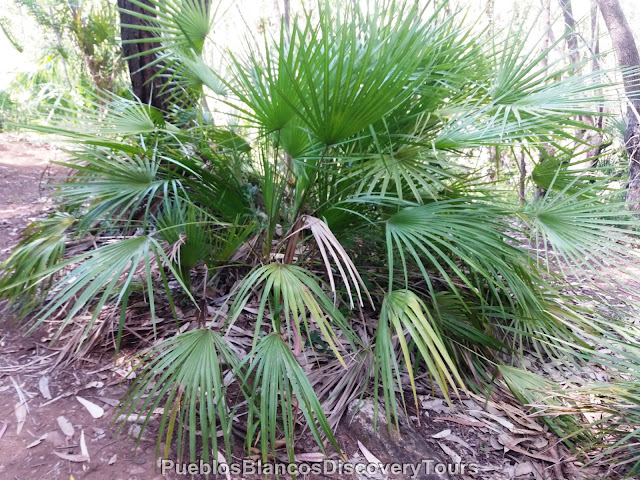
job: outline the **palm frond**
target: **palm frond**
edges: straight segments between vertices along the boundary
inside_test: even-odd
[[[351,284],[355,290],[360,306],[364,306],[360,286],[373,306],[373,301],[358,271],[344,248],[336,238],[326,224],[321,220],[305,214],[302,218],[302,223],[304,227],[310,229],[313,236],[319,249],[328,274],[331,288],[334,294],[334,302],[336,298],[336,287],[331,267],[330,259],[333,261],[347,290],[351,309],[354,308],[353,298]]]
[[[144,1],[136,0],[130,0],[132,4],[140,8],[141,12],[123,9],[127,14],[142,20],[143,25],[123,25],[125,26],[152,33],[148,38],[129,41],[133,43],[145,42],[150,43],[161,43],[160,47],[143,52],[142,55],[155,54],[164,54],[169,49],[178,51],[193,50],[200,56],[204,47],[205,40],[212,26],[214,19],[211,9],[211,2],[202,0],[148,0]]]
[[[177,278],[181,286],[186,289],[158,241],[148,235],[124,239],[59,263],[45,270],[37,272],[30,280],[41,282],[49,281],[55,274],[60,277],[53,285],[51,295],[46,305],[32,318],[31,331],[48,319],[55,315],[65,315],[56,333],[56,338],[75,316],[92,310],[91,319],[85,328],[84,338],[91,329],[103,306],[109,301],[116,308],[128,299],[128,293],[136,280],[136,276],[140,275],[145,280],[152,319],[155,320],[154,286],[152,276],[152,262],[162,265],[164,263]],[[70,266],[74,266],[63,275],[59,274]],[[7,285],[5,289],[13,288],[17,285]],[[118,344],[122,329],[122,324],[119,329]],[[82,340],[76,345],[79,349]]]
[[[94,224],[108,218],[113,223],[123,219],[126,228],[135,227],[144,227],[150,216],[152,204],[157,195],[167,198],[171,195],[177,195],[182,189],[180,181],[162,177],[160,170],[160,159],[154,156],[140,155],[129,156],[125,153],[101,148],[90,147],[77,151],[72,161],[64,164],[78,172],[60,187],[56,193],[72,206],[82,210],[86,209],[79,221],[80,232],[93,228]],[[137,212],[139,219],[138,225],[133,223],[133,217]]]
[[[252,445],[258,429],[263,461],[266,461],[270,450],[274,453],[279,440],[277,431],[281,431],[285,442],[289,461],[294,462],[294,438],[296,419],[296,410],[300,411],[316,442],[323,452],[325,451],[322,434],[337,451],[341,451],[328,423],[319,401],[305,373],[296,360],[289,347],[278,334],[272,333],[258,342],[251,356],[243,363],[248,367],[245,386],[250,378],[253,384],[251,401],[253,409],[250,413],[247,431],[247,447]]]
[[[525,405],[538,405],[543,406],[547,405],[556,406],[560,405],[559,399],[555,397],[553,392],[557,392],[557,386],[552,382],[534,373],[518,368],[501,365],[499,368],[500,373],[511,391],[516,398]],[[569,433],[575,433],[579,431],[579,423],[575,416],[569,414],[564,415],[553,416],[544,416],[543,419],[557,435],[564,437]],[[590,438],[587,433],[586,438]]]
[[[344,361],[341,355],[342,344],[332,325],[338,327],[350,343],[357,344],[355,335],[339,310],[321,288],[319,279],[300,267],[287,264],[272,263],[258,268],[245,277],[230,308],[228,322],[232,323],[236,320],[247,303],[251,299],[253,291],[262,288],[256,322],[254,344],[258,341],[258,336],[269,302],[273,332],[283,332],[281,326],[281,314],[285,319],[287,336],[292,342],[295,353],[300,353],[304,344],[301,334],[306,334],[307,338],[312,337],[307,319],[307,312],[337,358],[344,366]]]
[[[388,420],[392,415],[396,425],[398,416],[395,395],[395,383],[400,393],[403,388],[400,373],[399,356],[394,346],[395,340],[399,345],[407,372],[415,404],[419,410],[414,374],[419,365],[412,359],[410,344],[415,346],[421,358],[426,364],[428,372],[449,402],[449,386],[457,393],[457,386],[464,388],[464,383],[438,329],[437,325],[426,306],[415,293],[408,290],[395,290],[386,296],[382,304],[376,337],[375,355],[377,364],[376,375],[376,386],[379,378],[383,389]],[[411,341],[407,342],[407,333]]]
[[[220,335],[208,329],[195,329],[165,340],[141,357],[136,368],[138,374],[120,403],[118,412],[124,419],[122,428],[128,424],[127,420],[132,415],[138,415],[142,420],[139,439],[158,407],[163,410],[156,449],[156,457],[168,458],[170,444],[176,439],[179,459],[185,449],[184,438],[188,436],[189,459],[194,462],[198,456],[197,451],[201,448],[203,462],[210,462],[212,452],[218,452],[218,435],[222,434],[227,458],[231,456],[230,441],[233,415],[226,398],[228,384],[225,383],[225,372],[236,370],[239,360]],[[166,443],[164,451],[160,452],[161,439]]]
[[[586,185],[576,190],[580,178],[575,178],[556,194],[548,193],[538,201],[527,206],[522,213],[522,217],[527,223],[536,242],[539,260],[546,264],[553,258],[558,259],[557,267],[565,276],[573,275],[580,281],[587,279],[594,279],[625,289],[624,278],[632,279],[637,276],[629,266],[634,263],[635,251],[632,247],[638,244],[636,229],[639,221],[626,213],[626,203],[615,199],[614,193],[602,193],[603,187],[599,182]],[[624,274],[614,278],[604,273],[613,267]]]
[[[290,38],[281,37],[277,45],[266,44],[266,61],[260,61],[254,52],[245,61],[234,59],[232,67],[239,84],[227,86],[245,105],[241,110],[245,116],[273,131],[282,129],[287,123],[296,119],[304,125],[314,139],[326,146],[335,145],[364,130],[405,103],[421,84],[427,72],[420,67],[431,43],[440,33],[431,28],[429,22],[415,22],[425,12],[415,5],[400,8],[396,1],[376,3],[368,15],[363,13],[358,5],[350,4],[335,10],[324,4],[320,5],[321,13],[317,21],[308,12],[302,22],[292,24]]]
[[[33,308],[38,297],[43,297],[52,285],[55,277],[51,277],[44,281],[39,281],[38,277],[41,273],[53,267],[63,260],[68,239],[68,232],[70,228],[77,220],[69,213],[56,213],[45,219],[31,224],[24,233],[22,239],[8,259],[0,265],[0,297],[9,299],[9,307],[13,306],[13,302],[24,303],[23,310]]]
[[[422,273],[434,300],[436,287],[427,267],[434,268],[439,274],[442,282],[457,296],[462,298],[465,291],[483,300],[485,290],[494,298],[514,307],[514,301],[521,305],[535,305],[537,301],[529,284],[527,269],[530,262],[526,254],[505,239],[508,228],[503,219],[505,211],[474,198],[461,198],[430,203],[422,206],[404,208],[390,217],[386,223],[386,231],[389,265],[389,281],[392,286],[394,279],[394,247],[400,259],[406,284],[408,280],[408,256]]]

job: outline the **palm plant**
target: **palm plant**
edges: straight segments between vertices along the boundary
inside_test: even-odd
[[[172,105],[167,112],[102,91],[97,101],[38,129],[63,135],[76,144],[67,165],[77,172],[55,191],[70,220],[49,229],[58,216],[39,222],[3,266],[0,294],[16,302],[41,298],[45,305],[29,320],[34,324],[62,315],[61,331],[82,312],[90,311],[87,336],[107,303],[120,307],[117,335],[119,346],[130,297],[145,297],[153,320],[161,297],[166,300],[178,324],[176,335],[162,340],[142,356],[139,375],[122,404],[123,412],[164,408],[161,435],[181,441],[188,430],[190,458],[198,456],[195,430],[200,425],[204,457],[217,448],[215,430],[220,426],[227,454],[233,429],[242,428],[250,448],[258,440],[264,459],[284,442],[291,460],[297,426],[303,419],[321,448],[323,435],[338,449],[332,431],[349,401],[366,392],[382,396],[386,414],[396,421],[408,391],[417,404],[417,378],[426,372],[434,390],[445,396],[497,384],[515,389],[517,371],[525,351],[575,367],[598,356],[582,334],[615,344],[628,333],[623,322],[612,327],[601,311],[579,307],[565,293],[579,281],[601,275],[605,263],[623,267],[637,242],[636,223],[607,187],[608,178],[597,168],[572,168],[573,152],[587,144],[576,131],[597,128],[580,121],[580,115],[604,115],[593,106],[608,101],[602,75],[576,75],[565,57],[549,64],[539,61],[552,51],[529,49],[524,39],[512,31],[504,42],[486,42],[436,4],[382,0],[363,7],[322,2],[244,54],[224,50],[224,68],[215,71],[202,60],[214,11],[209,1],[132,1],[148,13],[138,14],[163,45],[156,51],[160,75],[165,75]],[[546,196],[522,208],[514,205],[511,192],[470,166],[469,158],[488,146],[562,151],[562,159],[539,166],[531,180],[546,188]],[[90,235],[103,241],[96,249],[69,258],[63,247],[65,239]],[[213,125],[209,111],[212,105],[235,112],[228,126]],[[182,317],[176,303],[197,305],[195,318]],[[607,361],[623,370],[629,359],[612,355]],[[569,431],[577,422],[554,423]],[[495,376],[500,365],[507,384]]]

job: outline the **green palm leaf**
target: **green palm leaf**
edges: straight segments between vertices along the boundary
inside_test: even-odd
[[[167,459],[171,443],[176,437],[179,459],[184,449],[183,438],[188,435],[189,459],[194,462],[197,457],[197,449],[201,448],[203,462],[211,461],[210,452],[218,452],[218,432],[221,431],[227,455],[231,456],[230,440],[233,416],[226,398],[227,385],[224,380],[225,371],[234,371],[238,364],[237,356],[217,333],[207,329],[196,329],[165,340],[141,357],[136,368],[141,370],[120,403],[119,414],[124,415],[124,427],[128,423],[125,419],[137,412],[144,418],[139,439],[158,406],[163,409],[155,454]],[[166,450],[159,452],[160,444],[164,437]],[[212,459],[218,461],[217,455]],[[200,447],[199,436],[202,443]]]
[[[124,153],[98,148],[88,147],[77,152],[73,160],[65,165],[77,171],[67,182],[59,186],[57,193],[71,205],[84,206],[89,202],[90,206],[79,222],[79,231],[88,230],[96,223],[108,218],[113,223],[121,219],[125,221],[125,227],[130,226],[137,211],[142,220],[137,226],[145,226],[145,221],[149,219],[151,205],[157,194],[167,198],[170,194],[177,195],[182,188],[180,182],[163,177],[160,171],[160,159],[143,155],[130,156]]]
[[[302,333],[306,334],[307,338],[311,337],[307,316],[307,312],[337,358],[344,364],[340,351],[342,347],[340,340],[333,328],[332,324],[338,327],[351,343],[356,344],[356,337],[341,313],[322,289],[317,278],[300,267],[293,265],[273,263],[258,268],[245,277],[230,308],[228,322],[233,323],[252,296],[252,291],[262,287],[262,292],[255,326],[254,345],[258,340],[258,334],[266,313],[267,304],[272,298],[271,311],[272,328],[276,332],[281,332],[281,312],[285,319],[287,336],[293,342],[295,350],[300,352],[303,344]]]
[[[294,409],[299,409],[303,416],[307,425],[318,445],[324,453],[324,446],[321,433],[325,436],[331,445],[340,453],[339,447],[315,393],[304,372],[296,360],[288,346],[279,335],[273,333],[258,342],[251,356],[246,359],[243,365],[248,365],[245,384],[251,379],[253,384],[251,397],[252,409],[249,418],[246,446],[251,446],[258,427],[263,461],[267,461],[269,449],[274,453],[278,440],[278,430],[282,432],[286,445],[289,461],[294,462],[294,432],[296,420]],[[256,419],[259,423],[253,424]]]
[[[31,224],[27,229],[22,239],[9,258],[0,265],[0,271],[2,275],[0,279],[0,297],[9,299],[9,307],[13,306],[13,301],[24,302],[24,311],[32,309],[39,296],[43,296],[52,285],[54,280],[53,276],[44,281],[39,281],[38,278],[42,272],[51,268],[63,260],[68,239],[68,231],[76,220],[72,215],[64,213],[56,213],[45,219]]]
[[[432,268],[439,273],[442,282],[461,299],[467,291],[476,297],[481,302],[487,293],[499,302],[503,301],[513,308],[515,304],[535,306],[538,302],[530,286],[528,269],[530,261],[526,253],[504,240],[509,226],[503,221],[504,211],[473,198],[461,198],[452,200],[433,202],[422,206],[405,208],[390,217],[386,223],[386,231],[389,265],[389,281],[392,286],[394,279],[394,247],[401,261],[406,283],[409,273],[408,256],[423,275],[434,299],[436,287],[428,268]]]
[[[166,264],[170,270],[178,279],[181,286],[186,289],[158,241],[149,236],[141,236],[124,239],[59,263],[28,278],[28,281],[47,282],[55,275],[61,276],[54,284],[51,296],[47,303],[31,320],[33,324],[30,332],[57,313],[64,312],[65,316],[56,333],[56,338],[75,316],[93,310],[91,318],[85,328],[82,339],[77,345],[78,349],[87,336],[101,311],[102,307],[108,302],[116,308],[124,302],[124,309],[137,274],[142,275],[146,282],[149,305],[155,330],[155,312],[154,289],[152,274],[152,259],[159,264]],[[124,318],[120,318],[117,346],[119,344]],[[70,266],[74,266],[64,276],[58,275]],[[16,284],[4,286],[4,290],[15,288]],[[19,279],[18,283],[23,283],[25,279]]]
[[[416,408],[419,409],[414,374],[418,366],[412,359],[411,350],[406,338],[407,334],[427,366],[427,370],[449,402],[449,385],[457,394],[457,386],[464,387],[464,383],[438,329],[428,309],[415,293],[408,290],[395,290],[387,295],[382,305],[376,338],[375,355],[377,364],[376,375],[376,383],[380,380],[383,388],[387,418],[393,417],[397,425],[397,407],[394,386],[397,382],[398,391],[402,392],[403,386],[400,377],[400,367],[396,350],[393,345],[393,339],[396,338],[407,370]]]

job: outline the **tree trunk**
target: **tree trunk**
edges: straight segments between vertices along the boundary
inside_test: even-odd
[[[290,0],[284,0],[284,22],[288,30],[290,27]]]
[[[600,53],[600,44],[599,40],[600,34],[598,8],[596,0],[591,0],[591,39],[590,46],[592,58],[591,63],[593,73],[602,71],[598,56]],[[588,152],[587,156],[592,159],[590,163],[591,167],[596,167],[599,161],[599,156],[602,152],[604,148],[603,142],[603,136],[601,132],[597,132],[588,139],[589,143],[595,147]],[[604,118],[603,114],[604,110],[604,106],[601,102],[598,106],[598,111],[601,115],[593,118],[592,124],[599,129],[602,129],[604,125]],[[602,96],[602,89],[600,88],[593,92],[597,95]]]
[[[560,0],[560,4],[562,8],[565,26],[566,38],[570,61],[575,66],[571,69],[574,73],[577,67],[575,65],[579,62],[580,58],[578,47],[578,36],[575,30],[575,21],[572,10],[571,0]]]
[[[542,17],[543,25],[546,31],[541,44],[541,49],[543,52],[547,50],[551,44],[555,43],[555,39],[553,33],[551,22],[550,0],[542,0]],[[542,59],[542,63],[545,68],[548,66],[548,56],[546,56]]]
[[[637,70],[633,72],[624,72],[623,77],[625,91],[629,101],[627,125],[625,139],[625,144],[629,159],[629,180],[627,194],[627,200],[630,204],[630,210],[640,211],[640,99],[636,98],[640,79],[640,74]],[[618,65],[622,67],[640,67],[640,56],[630,27],[622,10],[618,0],[597,0],[598,4],[611,38],[617,58]]]
[[[149,66],[156,58],[153,53],[142,55],[138,55],[157,48],[161,45],[157,42],[142,41],[137,43],[132,41],[153,38],[153,33],[126,25],[145,25],[144,21],[136,16],[126,12],[126,10],[147,15],[152,13],[128,0],[117,0],[120,13],[122,47],[124,55],[127,60],[133,92],[141,101],[163,110],[167,109],[162,92],[163,80],[156,75],[158,71],[157,65]],[[139,0],[146,5],[151,5],[147,0]]]
[[[521,148],[521,152],[519,168],[520,172],[519,189],[519,201],[520,205],[525,205],[526,201],[525,191],[526,173],[526,161],[525,150]]]

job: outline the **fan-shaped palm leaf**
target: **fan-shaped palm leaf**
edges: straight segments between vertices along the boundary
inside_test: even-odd
[[[247,436],[247,446],[252,445],[258,427],[263,461],[267,460],[270,448],[274,453],[279,438],[277,432],[281,429],[286,445],[289,461],[294,462],[294,432],[296,420],[296,410],[300,411],[318,446],[324,451],[324,444],[320,433],[324,434],[331,445],[340,453],[339,447],[315,393],[305,374],[287,345],[278,334],[273,333],[258,342],[253,353],[243,364],[248,366],[245,384],[246,386],[251,378],[253,394],[251,398],[252,408],[250,412]],[[260,423],[254,424],[255,419]]]
[[[33,303],[40,296],[44,295],[52,285],[55,277],[51,277],[44,281],[38,281],[39,275],[63,260],[67,241],[67,232],[76,220],[72,215],[64,213],[56,213],[45,219],[34,223],[29,226],[22,239],[9,258],[0,265],[3,274],[0,280],[0,297],[8,298],[11,306],[14,301],[25,301],[25,310],[33,307]]]
[[[307,316],[308,312],[326,342],[339,360],[344,364],[340,351],[341,341],[332,327],[332,323],[340,329],[350,343],[356,343],[356,337],[338,309],[320,287],[319,280],[302,268],[294,265],[274,263],[257,268],[244,279],[230,308],[229,323],[234,322],[250,299],[253,291],[262,287],[262,292],[255,326],[254,345],[258,340],[258,336],[268,302],[271,297],[271,318],[273,330],[281,333],[280,312],[285,316],[288,337],[293,340],[295,350],[299,353],[304,343],[301,335],[306,332],[307,338],[311,336]]]
[[[129,292],[137,273],[145,277],[152,320],[155,320],[154,286],[152,276],[152,259],[161,264],[166,264],[179,281],[182,287],[186,289],[158,241],[148,235],[124,239],[59,263],[45,270],[38,272],[27,280],[41,282],[50,281],[53,275],[57,275],[71,265],[76,265],[63,276],[55,282],[51,296],[46,305],[34,316],[32,330],[54,314],[64,314],[65,316],[58,329],[56,336],[60,334],[75,315],[93,309],[92,318],[85,328],[85,337],[91,329],[103,306],[110,300],[115,308],[128,300]],[[122,328],[123,318],[121,318],[118,336],[118,346]],[[5,290],[17,286],[12,284],[5,286]],[[23,284],[24,279],[18,281]],[[80,347],[82,341],[76,346]]]
[[[396,350],[393,345],[393,338],[397,338],[408,375],[416,407],[419,408],[414,377],[414,372],[418,366],[412,359],[411,351],[406,338],[407,334],[425,362],[429,373],[449,401],[449,385],[457,393],[457,386],[464,387],[464,383],[436,325],[426,306],[415,293],[408,290],[395,290],[387,295],[382,305],[376,338],[375,354],[377,363],[376,380],[380,378],[384,393],[385,405],[393,407],[385,411],[388,417],[393,416],[397,424],[397,408],[395,402],[395,390],[393,376],[397,379],[398,391],[402,391],[403,387],[400,377],[400,368]]]
[[[178,457],[183,456],[183,438],[188,435],[189,459],[194,462],[197,457],[198,435],[202,442],[202,461],[210,462],[210,451],[217,452],[219,430],[223,437],[227,455],[231,456],[230,441],[233,416],[226,399],[227,386],[224,380],[225,371],[233,371],[237,366],[238,360],[235,354],[218,334],[208,329],[197,329],[176,336],[164,341],[140,358],[137,368],[141,370],[120,403],[119,413],[125,416],[124,425],[133,413],[144,419],[139,438],[158,407],[163,409],[155,456],[160,454],[167,459],[172,440],[177,437]],[[166,440],[164,453],[159,451],[162,437]]]

